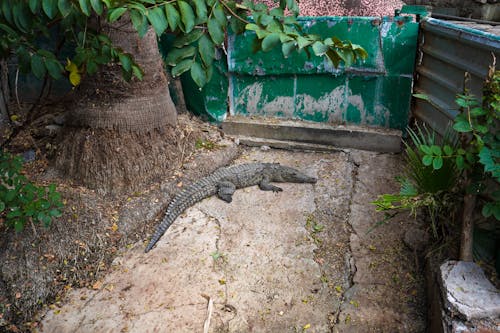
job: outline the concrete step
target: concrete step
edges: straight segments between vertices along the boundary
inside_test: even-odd
[[[350,148],[370,151],[385,152],[401,152],[401,131],[392,129],[345,125],[338,125],[300,121],[239,117],[230,117],[222,123],[222,129],[225,134],[240,139],[240,143],[251,145],[267,145],[278,148],[284,145],[292,149],[294,144],[296,149],[314,150],[315,145],[320,150],[325,150],[329,147],[336,149]]]

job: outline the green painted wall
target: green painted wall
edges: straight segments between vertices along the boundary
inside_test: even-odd
[[[232,115],[276,117],[322,122],[345,123],[403,129],[407,126],[410,107],[411,90],[417,44],[418,24],[409,17],[383,18],[358,17],[322,17],[318,18],[301,18],[301,23],[307,32],[318,34],[325,38],[335,36],[362,45],[370,55],[363,63],[359,62],[348,68],[333,68],[326,59],[314,57],[310,58],[303,52],[284,59],[279,48],[270,52],[252,52],[252,46],[255,37],[251,31],[241,36],[230,35],[228,45],[229,95],[230,111]]]
[[[253,52],[254,32],[247,32],[242,35],[228,35],[227,58],[223,53],[211,82],[200,91],[188,74],[182,76],[187,107],[195,113],[208,115],[212,120],[219,122],[226,118],[228,109],[231,115],[275,117],[321,122],[344,123],[403,129],[407,126],[410,107],[412,82],[417,44],[418,25],[411,16],[400,16],[393,18],[358,17],[301,17],[300,22],[305,31],[327,37],[335,36],[362,45],[370,55],[363,63],[359,62],[348,68],[334,68],[326,59],[315,57],[308,58],[305,52],[292,54],[288,59],[283,58],[280,47],[270,52]],[[168,51],[168,38],[161,38],[160,51],[165,55]]]

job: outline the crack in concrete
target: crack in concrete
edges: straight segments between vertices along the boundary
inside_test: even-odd
[[[349,238],[348,251],[345,255],[345,264],[348,274],[346,279],[347,281],[347,287],[342,292],[339,298],[340,302],[336,310],[333,314],[332,324],[330,328],[331,332],[334,332],[335,325],[339,324],[339,322],[342,312],[342,307],[348,297],[345,296],[348,291],[355,285],[354,280],[354,276],[357,270],[354,258],[352,255],[353,251],[350,241],[350,236]],[[351,152],[346,152],[348,164],[349,162],[352,166],[351,177],[351,187],[346,196],[348,199],[348,210],[346,215],[345,224],[350,234],[357,234],[353,227],[350,220],[351,216],[352,208],[354,201],[354,196],[357,184],[360,181],[358,175],[360,163],[356,162]]]
[[[224,301],[221,305],[221,309],[227,312],[233,313],[233,316],[225,322],[222,317],[217,311],[213,314],[218,317],[224,327],[229,327],[231,321],[236,318],[237,314],[237,309],[232,305],[228,303],[229,287],[228,281],[227,264],[227,259],[221,251],[220,247],[220,243],[223,236],[222,225],[221,221],[216,217],[211,214],[200,207],[198,207],[199,211],[203,214],[210,220],[214,221],[217,226],[217,234],[215,242],[215,253],[220,255],[220,260],[219,266],[223,272],[224,286]],[[218,259],[214,259],[214,270],[217,270],[217,261]],[[216,304],[214,301],[214,305]]]

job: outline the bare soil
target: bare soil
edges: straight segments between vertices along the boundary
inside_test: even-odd
[[[229,163],[238,153],[234,143],[224,140],[216,128],[187,115],[180,115],[178,128],[163,136],[164,140],[171,140],[170,150],[164,154],[170,168],[150,179],[150,185],[115,196],[104,195],[79,185],[77,181],[69,180],[56,172],[53,158],[58,152],[57,138],[40,135],[46,123],[38,122],[38,128],[21,133],[11,145],[11,151],[18,153],[34,150],[38,159],[25,165],[25,171],[28,177],[42,184],[55,183],[63,198],[65,206],[63,216],[53,223],[48,229],[32,224],[19,233],[0,227],[0,331],[15,332],[32,331],[38,326],[36,314],[40,309],[61,306],[61,296],[73,288],[92,288],[104,275],[113,259],[129,244],[145,238],[153,229],[156,216],[166,204],[169,198],[180,186],[209,173],[219,167]]]

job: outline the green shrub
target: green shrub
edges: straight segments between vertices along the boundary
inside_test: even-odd
[[[438,227],[448,222],[449,217],[459,201],[457,200],[454,192],[457,188],[457,183],[460,173],[454,162],[448,159],[441,161],[441,168],[436,169],[431,165],[424,163],[423,158],[426,154],[419,148],[423,146],[438,147],[438,142],[435,133],[417,125],[416,130],[408,129],[410,141],[405,141],[405,167],[402,175],[396,178],[401,185],[399,194],[382,194],[372,203],[377,206],[377,211],[408,210],[415,216],[420,209],[424,209],[430,218],[434,236],[438,239]],[[455,150],[459,142],[453,132],[448,132],[441,140],[443,145]],[[440,219],[440,216],[446,216],[446,219]],[[387,215],[391,217],[395,215]]]
[[[27,222],[41,223],[44,227],[48,227],[55,218],[61,216],[61,212],[59,209],[63,206],[60,193],[57,192],[55,184],[51,184],[47,186],[37,186],[27,179],[22,173],[23,164],[21,157],[12,155],[4,151],[0,151],[0,214],[8,228],[12,228],[17,231],[22,231]]]

